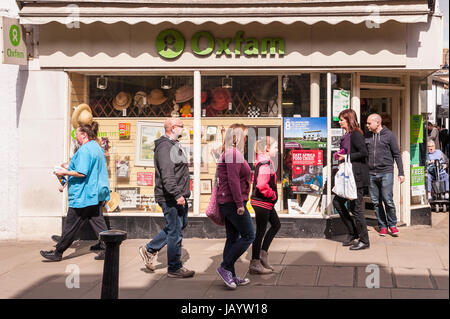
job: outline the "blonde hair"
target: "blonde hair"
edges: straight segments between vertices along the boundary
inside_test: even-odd
[[[257,154],[266,152],[266,148],[269,147],[269,148],[275,143],[277,143],[277,140],[273,137],[269,135],[262,137],[255,143],[255,153]]]
[[[230,126],[226,131],[222,149],[224,153],[227,149],[234,147],[236,147],[239,151],[244,152],[245,142],[245,138],[247,134],[247,126],[243,124],[235,123]]]

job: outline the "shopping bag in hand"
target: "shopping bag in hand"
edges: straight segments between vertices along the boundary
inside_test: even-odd
[[[357,189],[352,168],[352,164],[349,160],[348,155],[345,155],[345,161],[339,165],[339,169],[335,176],[335,184],[332,190],[335,194],[341,197],[346,199],[353,200],[357,198]]]

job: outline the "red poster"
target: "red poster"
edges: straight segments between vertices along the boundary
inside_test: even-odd
[[[140,186],[153,186],[153,173],[151,172],[138,172],[137,175],[137,184]]]
[[[119,137],[129,137],[130,135],[130,130],[131,124],[129,123],[119,123]]]
[[[295,193],[320,193],[323,186],[323,150],[292,150],[292,188]]]

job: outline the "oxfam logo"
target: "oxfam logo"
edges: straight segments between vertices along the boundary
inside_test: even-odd
[[[10,40],[12,45],[16,47],[20,44],[20,42],[21,36],[19,27],[16,25],[12,25],[9,32]]]
[[[169,29],[161,32],[158,36],[156,40],[156,48],[160,56],[169,59],[173,59],[179,56],[183,52],[185,45],[185,41],[181,33],[173,29]]]

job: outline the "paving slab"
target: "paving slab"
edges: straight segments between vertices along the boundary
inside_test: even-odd
[[[388,267],[389,265],[386,246],[385,244],[381,244],[377,245],[371,244],[371,247],[368,249],[357,251],[353,251],[348,248],[341,245],[337,246],[335,261],[334,265],[339,266],[355,265],[358,266],[366,266],[370,264],[375,264],[381,267]]]
[[[391,289],[392,299],[449,299],[449,290],[436,290],[414,289]]]
[[[422,247],[414,247],[392,246],[387,246],[387,250],[389,262],[389,266],[394,267],[399,267],[406,268],[410,267],[427,269],[428,268],[443,268],[444,265],[435,249],[426,248]]]
[[[449,288],[449,270],[437,269],[430,269],[432,276],[432,277],[436,283],[438,289],[448,290]]]
[[[316,286],[317,276],[318,276],[319,266],[298,266],[292,265],[294,266],[286,266],[279,279],[277,284],[281,286]]]
[[[329,294],[328,298],[331,299],[391,299],[391,293],[390,289],[384,288],[371,288],[373,289],[365,288],[356,288],[334,287],[329,287]]]
[[[332,267],[328,266],[320,266],[320,272],[318,284],[320,286],[332,286],[330,287],[336,286],[353,287],[354,281],[354,275],[355,267],[344,267],[336,266]]]
[[[367,285],[371,286],[374,284],[376,284],[374,276],[376,275],[375,270],[379,275],[379,280],[378,280],[380,288],[394,288],[392,276],[392,269],[385,267],[380,267],[377,269],[374,267],[357,267],[357,287],[367,288]],[[366,280],[368,283],[366,284]]]
[[[248,285],[255,286],[274,286],[278,283],[282,273],[283,273],[284,267],[279,265],[274,265],[274,270],[272,273],[268,274],[261,275],[257,274],[253,274],[247,273],[246,277],[250,280],[250,284]]]
[[[428,269],[414,268],[413,269],[409,268],[398,268],[394,267],[393,270],[395,277],[396,283],[398,288],[419,288],[432,289],[434,288],[432,283]]]
[[[333,241],[327,241],[315,239],[310,239],[309,241],[305,240],[295,241],[290,245],[282,262],[283,265],[333,265],[335,260],[336,250],[338,243]]]

